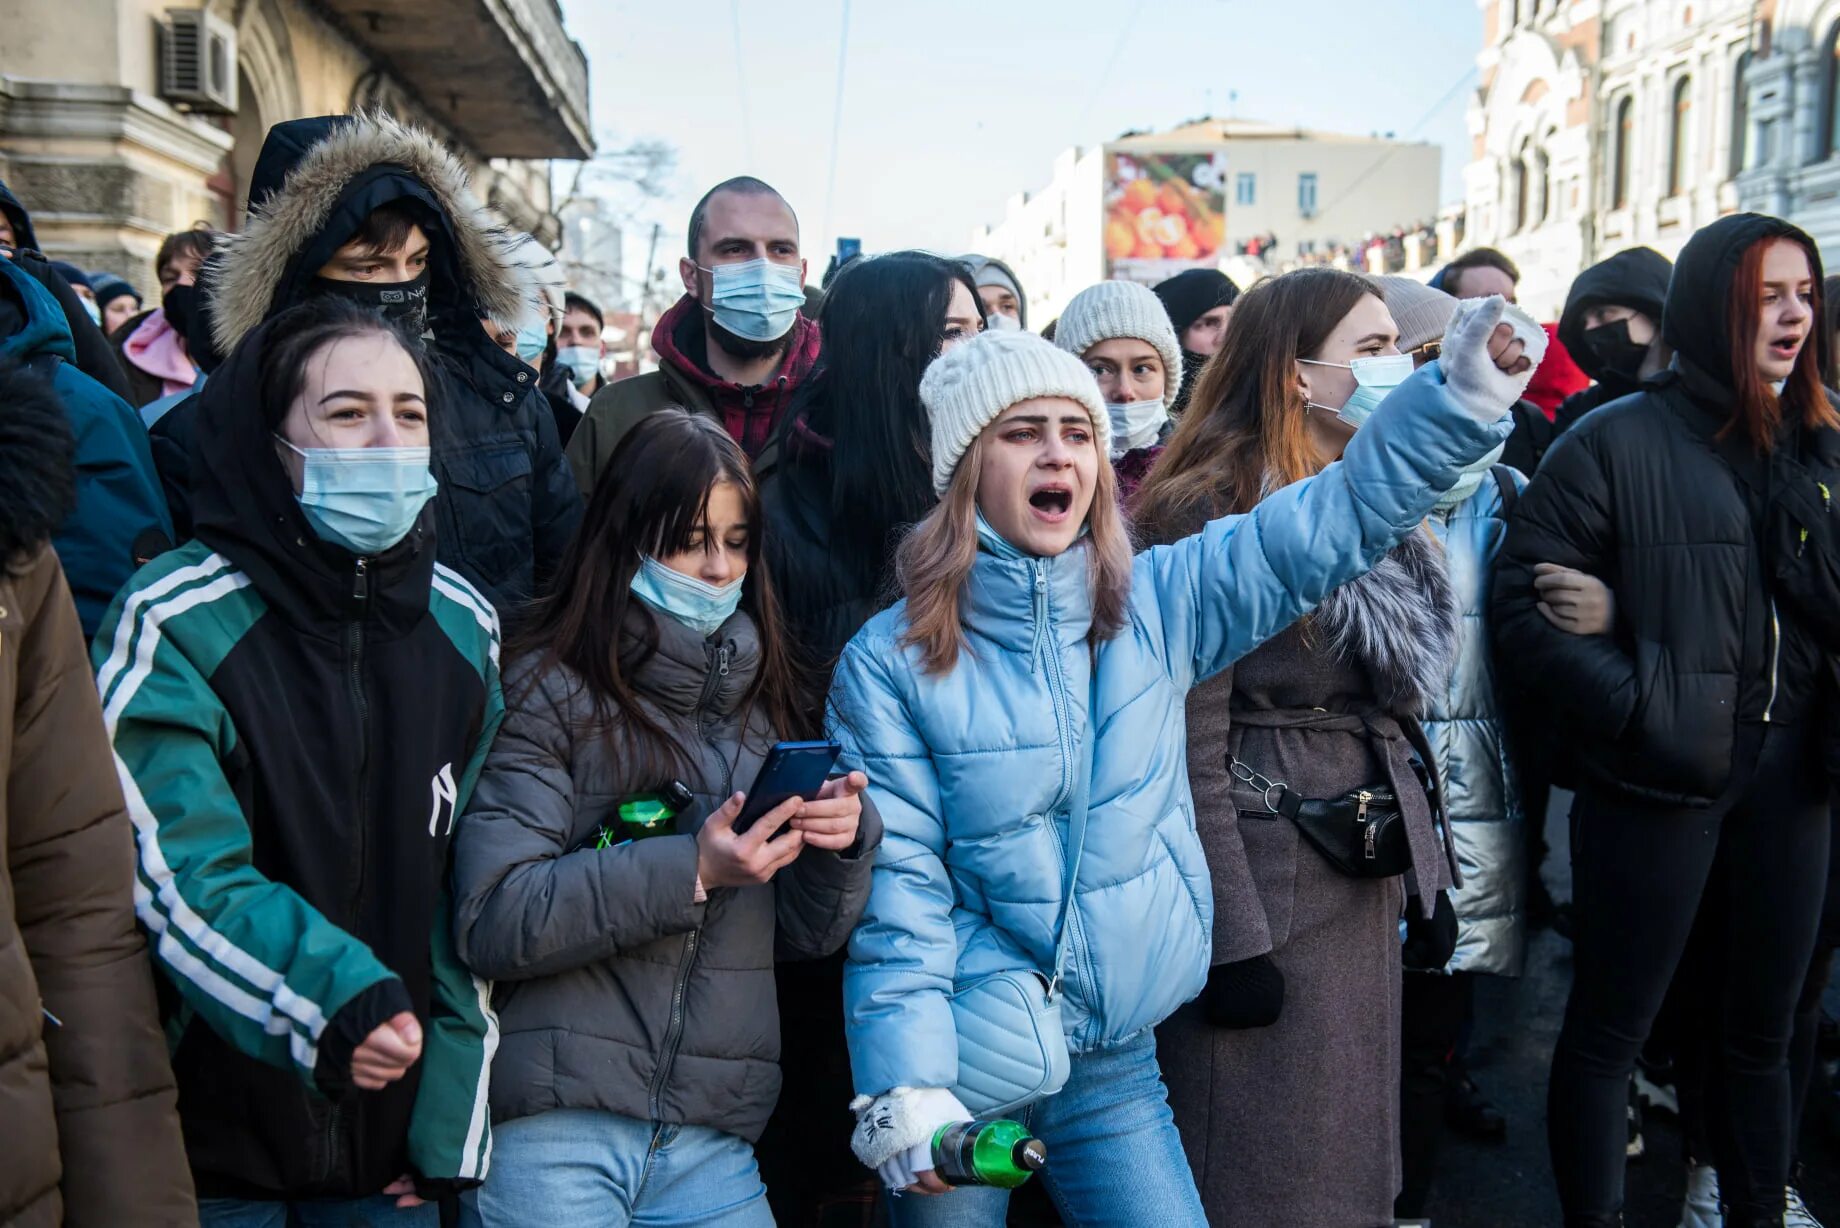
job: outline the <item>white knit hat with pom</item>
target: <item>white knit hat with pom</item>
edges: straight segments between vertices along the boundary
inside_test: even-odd
[[[1054,344],[1079,357],[1094,345],[1109,340],[1128,338],[1144,341],[1157,351],[1163,361],[1165,390],[1164,405],[1166,410],[1173,405],[1181,387],[1183,368],[1178,339],[1163,302],[1147,287],[1133,282],[1115,280],[1096,283],[1075,295],[1061,314],[1056,325]]]
[[[1062,397],[1076,401],[1087,410],[1095,433],[1095,444],[1101,457],[1109,455],[1111,426],[1094,377],[1078,357],[1033,334],[1020,331],[988,331],[958,345],[930,364],[920,383],[920,395],[930,417],[934,487],[943,497],[961,458],[983,429],[1014,405],[1037,397]]]

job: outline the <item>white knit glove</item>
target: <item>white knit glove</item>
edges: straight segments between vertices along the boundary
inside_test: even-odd
[[[1498,296],[1460,301],[1445,331],[1440,363],[1448,387],[1463,407],[1480,421],[1492,422],[1506,416],[1513,404],[1521,398],[1548,345],[1545,332],[1530,315]],[[1531,366],[1516,376],[1501,370],[1490,356],[1489,343],[1497,325],[1506,322],[1512,327]]]
[[[858,1116],[851,1143],[854,1153],[864,1165],[876,1171],[887,1189],[898,1191],[913,1183],[916,1174],[932,1170],[931,1141],[941,1126],[974,1118],[949,1089],[898,1087],[879,1097],[857,1096],[849,1106]]]

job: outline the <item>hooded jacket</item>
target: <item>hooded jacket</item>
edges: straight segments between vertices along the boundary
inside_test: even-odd
[[[1832,662],[1788,608],[1771,599],[1758,526],[1772,467],[1740,436],[1718,437],[1735,412],[1728,340],[1736,328],[1726,309],[1736,265],[1748,245],[1771,236],[1807,237],[1786,222],[1755,214],[1722,217],[1696,234],[1681,252],[1665,305],[1663,336],[1676,353],[1673,367],[1593,414],[1558,439],[1516,508],[1494,584],[1495,634],[1503,675],[1562,711],[1572,751],[1596,789],[1671,807],[1709,807],[1746,774],[1764,724],[1821,726],[1832,714]],[[1538,613],[1532,570],[1542,561],[1582,570],[1601,579],[1616,595],[1616,625],[1610,635],[1579,637],[1555,628]],[[1840,486],[1840,432],[1789,425],[1778,444],[1831,486]],[[1807,341],[1823,353],[1827,343],[1816,320]]]
[[[594,1108],[644,1120],[700,1125],[757,1140],[778,1095],[780,1082],[774,959],[813,959],[841,950],[866,901],[880,824],[867,804],[849,857],[809,847],[768,884],[710,890],[706,902],[695,903],[699,827],[738,788],[749,788],[777,734],[747,701],[761,663],[760,636],[747,613],[736,612],[707,640],[673,619],[634,607],[628,613],[628,641],[654,627],[657,648],[628,679],[648,714],[688,756],[677,775],[696,797],[669,834],[598,848],[596,835],[625,799],[669,783],[643,771],[641,743],[622,719],[600,721],[594,699],[571,670],[527,658],[508,677],[509,712],[457,837],[456,878],[460,954],[476,972],[494,978],[503,1037],[494,1065],[492,1109],[496,1122],[560,1108]]]
[[[482,1178],[488,1147],[485,1073],[496,1034],[484,990],[454,958],[446,886],[449,839],[502,713],[497,672],[498,623],[489,604],[458,574],[435,561],[432,512],[389,552],[366,559],[320,540],[300,509],[262,409],[259,364],[271,330],[259,326],[227,360],[201,393],[195,540],[142,569],[123,591],[93,648],[97,682],[137,837],[141,917],[157,955],[189,1159],[202,1196],[268,1199],[369,1196],[407,1172],[429,1193]],[[424,1053],[404,1078],[379,1092],[354,1091],[347,1082],[352,1050],[370,1031],[405,1009],[422,1022]]]
[[[1555,412],[1555,429],[1562,433],[1592,411],[1616,399],[1637,391],[1638,383],[1608,372],[1586,342],[1585,316],[1594,306],[1619,305],[1637,309],[1660,327],[1675,265],[1650,247],[1628,248],[1583,271],[1572,284],[1558,327],[1558,338],[1580,370],[1597,383],[1566,398]]]
[[[155,1228],[197,1221],[181,1140],[172,1074],[159,1024],[146,946],[133,918],[132,832],[115,776],[82,635],[55,553],[44,544],[74,499],[73,444],[59,401],[45,382],[17,369],[0,370],[0,1115],[7,1142],[0,1150],[0,1221],[10,1225]]]
[[[660,409],[675,406],[718,419],[753,460],[755,476],[763,478],[777,462],[777,449],[769,444],[794,392],[814,370],[820,351],[819,326],[802,312],[796,317],[780,368],[769,382],[751,388],[720,378],[708,368],[704,312],[698,302],[686,295],[659,319],[651,343],[661,362],[658,370],[610,383],[594,394],[588,410],[569,441],[568,457],[583,496],[587,497],[621,439],[640,419]]]
[[[25,364],[50,383],[62,404],[76,442],[77,496],[75,507],[52,537],[74,597],[86,639],[95,633],[111,600],[141,562],[170,547],[173,528],[159,487],[145,429],[133,409],[74,365],[75,353],[66,316],[50,293],[13,261],[0,258],[0,361]]]
[[[1128,620],[1117,636],[1089,646],[1093,599],[1085,541],[1054,558],[1001,559],[980,551],[959,597],[966,644],[954,669],[939,676],[922,673],[916,648],[901,642],[908,620],[905,600],[872,619],[844,650],[831,690],[831,725],[846,766],[865,770],[885,828],[866,912],[852,940],[845,978],[846,1027],[857,1092],[876,1096],[895,1087],[952,1087],[959,1077],[951,988],[983,974],[1052,965],[1068,819],[1083,742],[1093,746],[1089,821],[1069,918],[1072,946],[1060,1016],[1074,1053],[1115,1046],[1159,1022],[1201,990],[1212,953],[1213,896],[1188,782],[1185,708],[1188,691],[1297,619],[1331,590],[1363,573],[1417,525],[1465,464],[1507,437],[1507,420],[1485,425],[1459,407],[1433,363],[1397,388],[1334,465],[1273,495],[1249,514],[1216,520],[1195,536],[1148,550],[1134,559]]]
[[[225,355],[258,324],[309,297],[318,271],[380,205],[405,200],[420,208],[431,242],[428,321],[443,382],[440,413],[433,417],[432,469],[441,487],[434,505],[440,558],[502,608],[525,598],[559,558],[579,519],[582,505],[562,457],[550,408],[537,389],[537,372],[493,345],[479,318],[517,320],[531,310],[522,283],[523,239],[495,225],[469,189],[465,168],[432,135],[380,114],[292,120],[270,129],[251,180],[249,223],[203,271],[217,350]],[[161,421],[168,434],[184,435],[197,408],[195,401],[174,408]]]
[[[28,211],[3,181],[0,181],[0,213],[4,215],[14,235],[16,250],[39,250],[36,234]]]

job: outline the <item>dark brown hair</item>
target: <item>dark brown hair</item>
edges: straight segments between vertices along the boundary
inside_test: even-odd
[[[1729,357],[1737,402],[1731,421],[1720,431],[1721,436],[1741,432],[1760,454],[1773,450],[1786,410],[1807,427],[1840,428],[1840,419],[1824,393],[1822,362],[1830,341],[1824,331],[1823,285],[1811,284],[1811,318],[1807,336],[1779,396],[1757,366],[1756,349],[1762,315],[1763,265],[1766,248],[1775,241],[1795,242],[1805,255],[1811,272],[1819,266],[1817,257],[1802,239],[1792,235],[1765,235],[1746,248],[1731,281],[1727,317],[1731,321]]]
[[[684,765],[688,757],[668,730],[645,711],[631,680],[658,647],[656,614],[631,595],[631,582],[644,556],[663,558],[692,548],[706,523],[709,494],[719,482],[733,483],[740,495],[748,522],[747,566],[740,607],[755,621],[762,660],[743,707],[759,704],[776,737],[797,739],[811,732],[801,711],[783,623],[762,549],[764,523],[758,489],[744,453],[716,420],[671,407],[646,416],[620,440],[594,490],[578,530],[561,559],[553,591],[527,608],[507,657],[539,656],[531,684],[558,663],[576,673],[594,700],[598,719],[608,727],[622,721],[643,757],[641,774],[662,776]],[[632,635],[630,621],[636,618],[642,630]]]
[[[1365,295],[1381,296],[1373,283],[1352,273],[1322,267],[1303,269],[1258,283],[1239,298],[1222,347],[1199,376],[1186,411],[1166,449],[1138,491],[1132,509],[1142,542],[1167,542],[1194,532],[1209,518],[1249,511],[1266,494],[1268,481],[1281,486],[1314,474],[1323,467],[1307,434],[1304,398],[1298,387],[1296,360],[1315,356],[1338,325]]]
[[[1513,282],[1517,283],[1520,279],[1520,272],[1512,260],[1499,250],[1489,247],[1479,247],[1464,253],[1453,259],[1443,270],[1439,280],[1442,287],[1446,292],[1456,296],[1458,283],[1464,271],[1475,268],[1492,268],[1502,272]]]
[[[219,233],[202,222],[190,229],[169,234],[163,241],[156,255],[155,266],[156,276],[173,261],[182,258],[194,259],[201,265],[211,255]]]

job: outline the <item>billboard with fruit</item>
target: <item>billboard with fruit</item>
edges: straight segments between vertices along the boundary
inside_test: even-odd
[[[1105,156],[1104,233],[1107,278],[1130,280],[1152,285],[1189,268],[1217,266],[1225,233],[1226,153],[1164,152],[1108,149]]]

